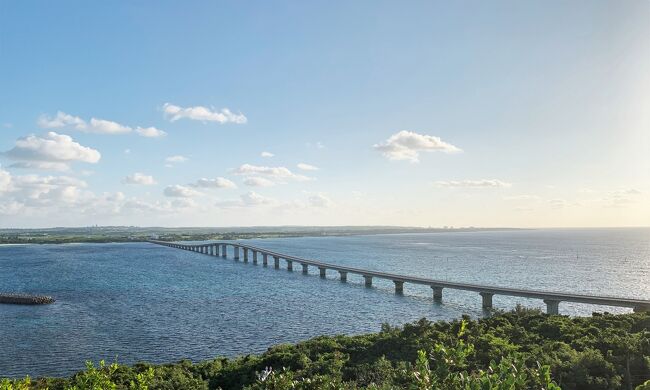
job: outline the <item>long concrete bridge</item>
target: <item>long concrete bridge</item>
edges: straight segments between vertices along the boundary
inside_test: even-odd
[[[338,272],[341,281],[346,283],[348,274],[354,274],[361,275],[365,281],[365,286],[371,287],[373,278],[386,279],[392,281],[395,287],[395,293],[403,294],[405,283],[424,285],[430,286],[433,291],[433,298],[437,303],[442,301],[443,288],[476,292],[481,296],[483,308],[488,309],[492,308],[492,300],[494,295],[499,295],[541,299],[546,305],[548,314],[558,314],[560,302],[574,302],[588,304],[632,308],[635,312],[650,311],[650,300],[644,300],[615,297],[596,296],[532,290],[528,290],[443,281],[419,277],[388,273],[338,265],[279,253],[239,242],[217,242],[198,244],[189,244],[152,240],[148,242],[174,248],[186,250],[213,256],[227,257],[227,246],[233,247],[234,260],[239,261],[243,255],[243,262],[251,260],[253,264],[257,264],[261,256],[263,266],[268,266],[269,258],[273,259],[275,269],[279,269],[281,260],[285,261],[287,270],[293,271],[294,263],[301,264],[303,274],[307,274],[310,266],[319,268],[320,278],[325,278],[328,270]]]

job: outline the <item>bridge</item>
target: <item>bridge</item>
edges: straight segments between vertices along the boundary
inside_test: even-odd
[[[481,296],[483,309],[491,309],[493,296],[498,295],[540,299],[546,304],[547,314],[559,314],[559,302],[572,302],[588,304],[632,308],[635,312],[650,311],[650,300],[642,300],[617,297],[595,296],[556,292],[518,289],[443,281],[413,276],[402,275],[362,269],[323,262],[279,253],[239,242],[218,242],[198,244],[189,244],[150,240],[149,242],[173,248],[191,251],[208,255],[226,258],[228,246],[233,248],[234,260],[239,261],[243,254],[243,261],[248,262],[252,259],[252,264],[258,264],[260,256],[264,267],[269,265],[269,257],[273,259],[274,269],[279,269],[281,260],[285,261],[287,270],[293,271],[294,263],[301,265],[303,274],[307,274],[310,266],[318,268],[321,278],[325,278],[328,270],[338,272],[341,281],[346,283],[348,274],[361,275],[364,279],[366,287],[371,287],[373,278],[391,280],[394,284],[396,294],[403,294],[405,283],[430,286],[433,292],[433,298],[435,302],[442,302],[443,289],[462,290],[476,292]]]

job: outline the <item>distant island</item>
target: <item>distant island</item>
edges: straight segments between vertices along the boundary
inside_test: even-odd
[[[49,244],[82,243],[135,242],[145,241],[152,239],[167,241],[189,241],[228,240],[262,238],[311,237],[387,234],[425,233],[468,232],[487,231],[508,231],[521,229],[509,228],[443,227],[435,228],[388,226],[264,226],[242,227],[179,227],[175,228],[163,227],[105,226],[92,226],[90,227],[66,227],[23,229],[0,229],[0,244]]]

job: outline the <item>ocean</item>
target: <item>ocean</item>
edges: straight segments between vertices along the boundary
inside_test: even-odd
[[[262,266],[209,256],[147,243],[117,243],[111,244],[19,245],[0,246],[0,291],[54,295],[57,303],[41,306],[0,305],[0,377],[69,375],[83,368],[84,360],[104,360],[130,364],[141,361],[164,363],[187,359],[194,361],[262,352],[272,345],[303,340],[322,334],[358,334],[378,331],[383,323],[398,325],[419,319],[446,320],[466,315],[484,317],[479,294],[445,289],[442,303],[434,303],[430,287],[405,284],[404,295],[395,295],[392,282],[374,279],[372,288],[365,288],[361,276],[348,275],[348,283],[341,283],[335,271],[322,280],[314,268],[307,277],[296,264],[292,272]],[[245,242],[282,253],[362,268],[453,281],[507,287],[650,299],[650,228],[625,228],[617,229],[551,229],[325,237],[311,237],[249,240]],[[599,312],[624,313],[632,310],[562,302],[559,313],[578,316]],[[544,309],[542,301],[522,298],[494,296],[495,309],[512,310],[517,304]]]

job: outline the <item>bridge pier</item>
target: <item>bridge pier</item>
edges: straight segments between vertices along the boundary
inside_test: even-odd
[[[372,276],[368,275],[363,275],[363,276],[365,280],[365,286],[367,287],[371,287],[372,285]]]
[[[213,256],[214,256],[214,245],[209,245],[208,248],[208,255]]]
[[[280,268],[280,264],[279,257],[277,256],[273,256],[274,260],[274,267],[275,269],[279,269]]]
[[[219,254],[219,250],[220,248],[218,244],[214,246],[214,256],[218,256],[217,257],[221,254]]]
[[[240,258],[240,247],[238,246],[234,246],[234,260],[238,261]]]
[[[226,258],[227,256],[227,246],[228,245],[224,244],[222,246],[222,254],[221,252],[222,258]]]
[[[395,285],[395,293],[399,295],[402,295],[404,290],[403,289],[404,283],[403,281],[393,280],[393,281]]]
[[[244,258],[244,263],[248,263],[248,250],[247,248],[243,248]]]
[[[319,274],[320,278],[326,278],[326,272],[327,268],[323,267],[319,267]]]
[[[342,282],[346,282],[347,280],[347,271],[339,271],[340,277],[340,281]]]
[[[302,269],[302,273],[304,274],[308,274],[308,264],[306,263],[301,263]]]
[[[257,256],[258,252],[254,250],[253,251],[253,264],[256,265],[258,264],[258,258]]]
[[[287,261],[287,270],[289,271],[293,271],[293,261],[289,260],[285,260]]]
[[[491,309],[493,304],[492,300],[494,293],[480,292],[479,294],[481,295],[482,299],[482,308],[487,309]]]
[[[267,253],[263,253],[263,266],[266,267],[268,266],[268,255]]]
[[[442,300],[442,293],[443,287],[435,286],[431,286],[431,287],[433,291],[433,298],[435,302],[441,302]]]
[[[554,315],[558,315],[559,313],[559,305],[560,301],[556,300],[544,299],[544,303],[546,304],[547,308],[547,314]]]

